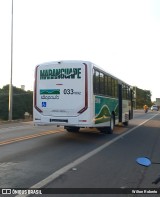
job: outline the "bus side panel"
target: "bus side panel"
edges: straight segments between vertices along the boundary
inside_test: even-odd
[[[131,111],[131,107],[130,103],[132,103],[128,100],[122,100],[122,122],[125,122],[129,121],[129,111]]]
[[[105,97],[99,96],[95,96],[95,125],[96,127],[103,126],[109,126],[110,122],[110,118],[112,114],[113,111],[115,114],[115,119],[118,119],[119,110],[118,105],[118,99],[116,99]]]

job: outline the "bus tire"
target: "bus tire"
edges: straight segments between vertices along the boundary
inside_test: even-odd
[[[107,127],[107,132],[108,134],[112,134],[114,129],[114,124],[115,126],[114,121],[115,123],[114,118],[114,116],[112,115],[110,119],[110,125],[111,126]]]
[[[97,129],[102,133],[107,134],[112,134],[113,133],[115,122],[113,114],[110,119],[110,126],[108,127],[101,127]]]
[[[72,127],[68,126],[63,127],[69,132],[79,132],[80,128],[79,127],[75,127],[71,126]]]
[[[128,126],[129,122],[127,121],[122,123],[125,125],[123,126]]]
[[[97,128],[101,133],[106,134],[107,134],[107,127],[101,127]]]

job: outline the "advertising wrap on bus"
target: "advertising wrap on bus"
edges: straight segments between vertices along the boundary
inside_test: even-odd
[[[36,93],[35,100],[36,98],[35,104],[37,109],[45,116],[77,116],[77,115],[81,109],[82,110],[85,106],[85,98],[84,100],[85,94],[85,83],[87,83],[85,77],[85,65],[79,63],[78,66],[71,63],[67,63],[63,64],[59,63],[55,64],[49,63],[51,64],[44,64],[40,66],[37,66],[36,71],[36,80],[35,89]]]

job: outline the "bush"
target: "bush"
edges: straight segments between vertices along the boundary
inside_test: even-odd
[[[13,119],[23,119],[24,117],[24,113],[27,112],[31,115],[33,114],[33,92],[31,91],[26,91],[22,89],[18,88],[17,88],[13,86],[13,107],[12,111],[13,113],[12,115]],[[9,85],[7,85],[0,89],[0,119],[4,120],[8,120],[8,116],[9,110],[8,112],[9,94]]]

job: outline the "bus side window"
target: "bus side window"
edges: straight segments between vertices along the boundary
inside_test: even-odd
[[[100,84],[99,77],[99,72],[95,70],[94,69],[93,82],[93,86],[94,94],[99,94],[99,88]]]
[[[108,95],[111,96],[112,94],[112,80],[110,76],[108,76]]]
[[[119,81],[115,80],[115,96],[117,99],[118,95],[118,82]]]
[[[115,79],[112,78],[112,96],[115,97]]]
[[[96,91],[96,72],[94,68],[93,70],[93,92],[95,95]]]
[[[122,84],[123,92],[123,99],[128,99],[129,93],[128,86],[126,84]]]
[[[130,91],[131,93],[130,89],[130,88],[131,87],[127,86],[127,99],[129,100],[131,98]]]
[[[105,95],[108,95],[108,77],[109,76],[105,75],[105,88],[104,86],[105,90]]]
[[[100,89],[99,93],[103,95],[104,95],[104,74],[102,73],[100,73]]]
[[[125,99],[125,86],[126,85],[122,84],[122,98]]]

